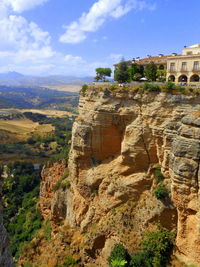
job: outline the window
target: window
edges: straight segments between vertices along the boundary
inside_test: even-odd
[[[170,63],[170,71],[175,71],[175,63]]]
[[[188,53],[187,51],[187,55],[192,55],[192,51],[189,51]]]
[[[194,68],[193,69],[195,70],[199,70],[199,61],[195,61],[194,64]]]
[[[182,68],[181,69],[182,71],[186,71],[187,69],[187,63],[185,62],[182,63]]]

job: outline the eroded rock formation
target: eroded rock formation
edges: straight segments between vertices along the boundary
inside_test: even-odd
[[[80,115],[73,128],[73,136],[71,153],[69,162],[74,191],[72,212],[66,219],[71,221],[71,225],[78,225],[84,230],[93,223],[98,222],[100,228],[102,217],[106,218],[110,212],[128,201],[140,203],[146,199],[147,214],[137,205],[133,212],[132,222],[138,224],[137,217],[140,217],[141,225],[146,225],[150,222],[159,220],[169,228],[173,228],[176,219],[176,209],[178,213],[177,224],[177,253],[186,263],[200,263],[199,199],[198,201],[199,187],[200,135],[200,98],[196,96],[176,94],[154,93],[142,94],[123,90],[113,93],[105,90],[101,92],[96,89],[88,91],[87,95],[80,100]],[[173,204],[164,205],[158,202],[152,195],[153,182],[152,175],[152,165],[160,163],[165,178],[165,182],[171,192]],[[105,244],[101,246],[102,250],[112,238],[120,238],[115,232],[109,233],[105,232]],[[141,226],[135,228],[136,236],[145,229]],[[99,192],[96,196],[90,197],[95,190]],[[137,247],[137,242],[132,241]],[[129,246],[131,250],[131,241]]]
[[[69,169],[68,186],[60,189],[52,195],[51,206],[49,203],[49,213],[52,221],[58,218],[71,227],[80,237],[74,246],[74,238],[68,241],[73,243],[73,251],[77,252],[80,256],[83,266],[107,266],[107,258],[114,243],[119,242],[124,244],[131,254],[136,252],[140,246],[140,242],[145,231],[152,228],[154,222],[158,222],[168,229],[177,229],[176,249],[175,254],[187,263],[194,263],[200,266],[200,250],[199,189],[200,133],[200,97],[191,95],[171,94],[153,92],[147,93],[142,93],[124,89],[120,91],[99,90],[98,88],[91,88],[80,99],[79,116],[73,126],[72,143],[69,161]],[[154,170],[159,165],[164,176],[164,183],[169,192],[169,197],[161,202],[153,195],[158,182],[155,180]],[[45,197],[45,192],[47,177],[43,171],[42,197]]]

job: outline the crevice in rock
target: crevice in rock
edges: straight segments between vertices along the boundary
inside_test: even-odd
[[[95,239],[93,244],[92,249],[87,249],[86,252],[91,258],[96,259],[96,255],[98,250],[102,250],[104,248],[106,240],[106,237],[104,235],[100,235],[102,236],[99,236]]]
[[[141,135],[142,139],[143,145],[147,155],[148,159],[148,161],[149,165],[151,161],[148,149],[145,141],[144,134],[143,118],[142,111],[142,106],[141,105],[139,106],[140,110],[140,116],[142,123],[141,127],[143,127],[141,129],[142,133],[142,137]]]

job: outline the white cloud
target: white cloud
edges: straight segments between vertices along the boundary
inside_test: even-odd
[[[84,63],[85,63],[85,62],[82,57],[78,56],[73,56],[69,54],[64,57],[65,62],[73,65]]]
[[[49,33],[41,29],[36,23],[28,21],[22,16],[16,14],[16,12],[21,12],[24,10],[29,9],[37,5],[46,2],[39,0],[35,1],[23,0],[0,0],[0,72],[11,71],[17,71],[26,74],[39,75],[51,73],[73,74],[77,75],[80,74],[85,75],[92,71],[92,67],[80,56],[68,54],[65,55],[53,50],[51,46],[51,37]],[[80,65],[81,67],[81,73],[80,70]]]
[[[26,10],[32,9],[33,8],[39,5],[43,4],[49,0],[3,0],[3,2],[4,6],[8,6],[9,7],[15,12],[21,13],[22,12]]]
[[[10,15],[11,16],[7,16],[0,20],[0,41],[1,39],[0,46],[0,50],[13,50],[15,51],[19,49],[38,49],[44,46],[48,46],[50,42],[50,37],[48,33],[41,30],[38,26],[38,25],[32,22],[28,23],[26,19],[20,16]]]
[[[108,67],[112,66],[113,62],[115,62],[111,57],[105,56],[100,62],[87,61],[79,55],[74,55],[68,54],[64,55],[61,53],[55,52],[49,55],[50,52],[42,50],[37,50],[26,51],[22,50],[17,53],[12,51],[8,52],[9,51],[0,52],[0,72],[15,71],[25,74],[32,75],[41,75],[58,74],[80,76],[91,76],[91,75],[95,76],[95,69],[98,67]]]
[[[79,24],[76,22],[71,23],[69,26],[65,27],[67,28],[67,32],[63,35],[60,37],[60,41],[66,43],[78,43],[84,40],[86,37],[85,32],[80,29],[79,28]]]
[[[102,66],[109,67],[120,59],[122,55],[115,55],[105,56],[101,62],[88,62],[78,55],[72,55],[69,53],[64,54],[53,50],[51,43],[51,37],[49,33],[43,30],[34,22],[29,21],[22,16],[15,13],[19,13],[36,6],[45,2],[47,0],[31,0],[0,0],[0,72],[11,71],[17,71],[25,74],[36,75],[58,74],[69,75],[95,75],[95,69]],[[122,5],[124,8],[127,6],[122,4],[130,0],[98,0],[91,8],[89,13],[84,13],[78,21],[71,24],[68,28],[68,41],[77,43],[86,38],[87,32],[95,31],[110,17],[118,17],[125,12],[120,9],[116,9]],[[106,40],[106,35],[101,39]]]
[[[21,6],[21,10],[26,7],[28,8],[28,5],[25,6],[25,2],[29,3],[29,8],[34,5],[38,4],[43,2],[41,0],[33,1],[25,0],[27,1],[17,0],[3,0],[0,5],[0,7],[4,7],[4,11],[0,12],[0,59],[4,61],[9,65],[15,64],[17,65],[26,63],[24,62],[29,62],[29,65],[37,63],[38,64],[42,63],[45,60],[54,56],[55,52],[51,49],[51,38],[48,32],[42,30],[36,23],[32,22],[28,22],[24,17],[17,15],[13,15],[11,8],[7,5],[13,3],[13,8],[16,7],[16,9]]]
[[[83,13],[81,17],[76,21],[72,22],[70,25],[63,27],[67,29],[64,34],[60,37],[60,41],[66,43],[78,43],[86,39],[88,32],[93,32],[97,31],[102,24],[104,24],[107,19],[112,18],[118,18],[124,15],[133,9],[137,9],[141,10],[142,9],[147,8],[151,10],[155,9],[155,5],[148,4],[144,1],[140,0],[99,0],[93,4],[88,13]]]

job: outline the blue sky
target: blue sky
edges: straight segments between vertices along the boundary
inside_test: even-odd
[[[171,0],[79,0],[71,1],[67,0],[0,0],[0,72],[13,71],[17,71],[25,74],[44,75],[59,74],[80,76],[93,75],[96,67],[111,67],[123,57],[130,59],[138,56],[143,57],[147,55],[168,54],[175,52],[180,53],[184,45],[189,45],[200,43],[199,31],[200,19],[199,12],[200,8],[200,4],[199,0],[190,1],[186,0],[179,1]]]

